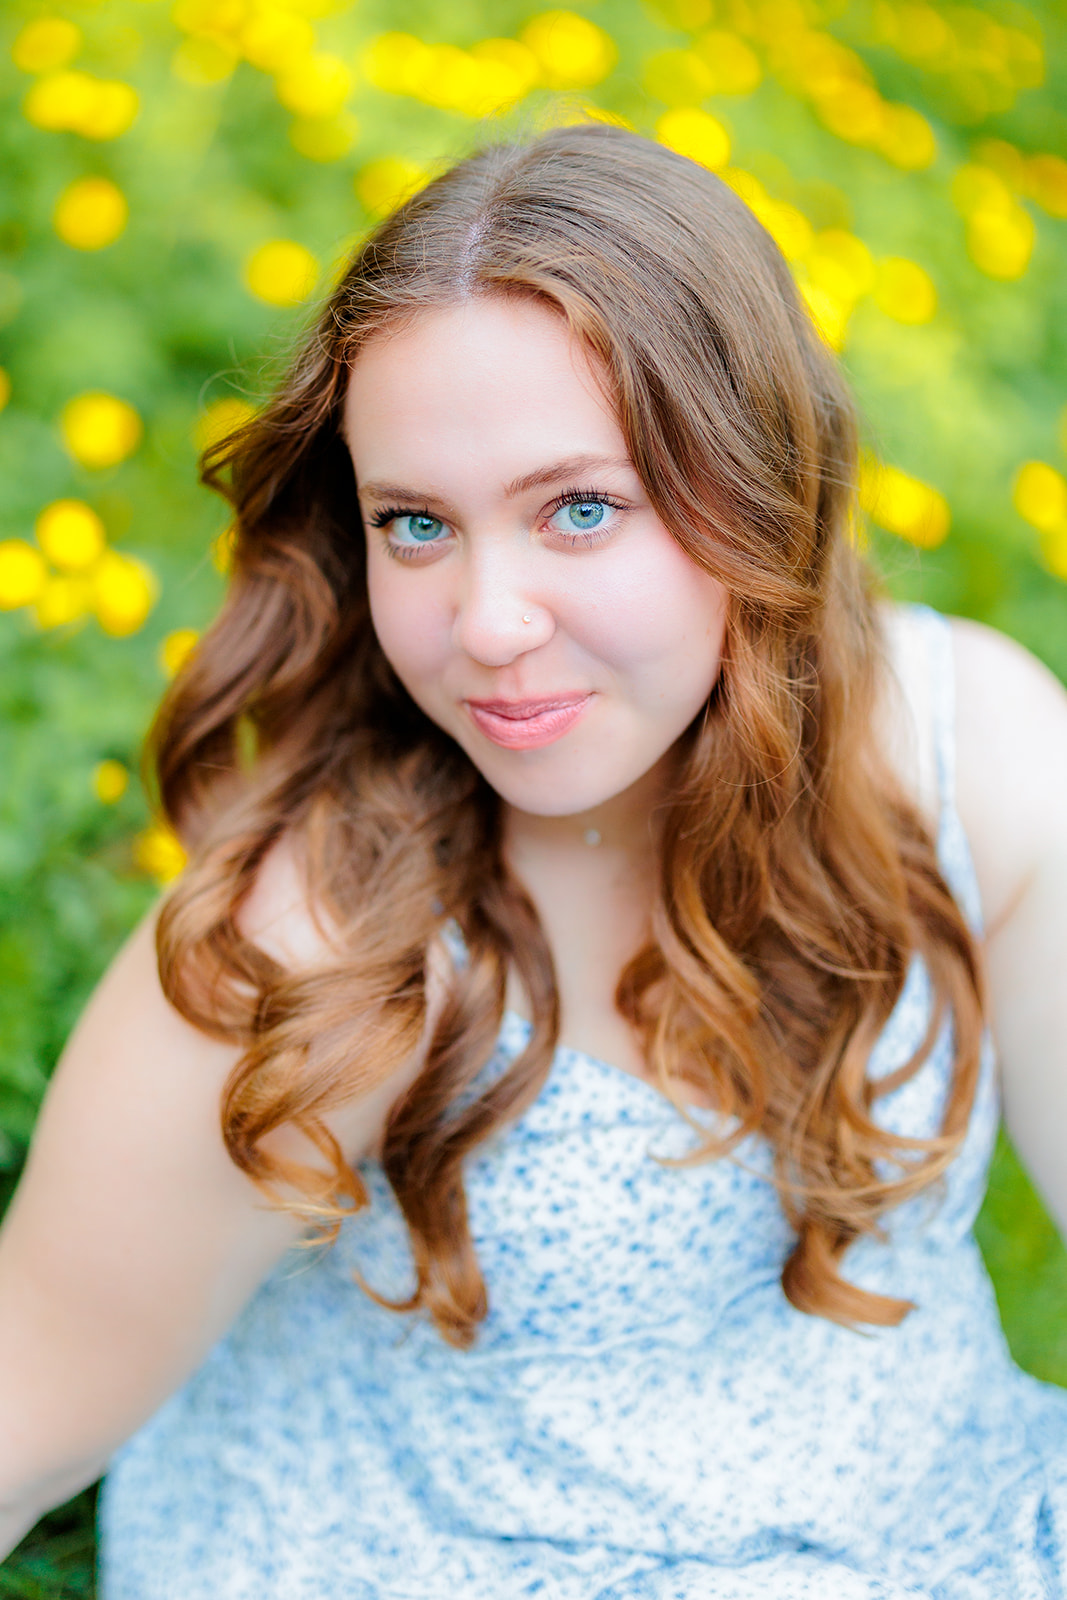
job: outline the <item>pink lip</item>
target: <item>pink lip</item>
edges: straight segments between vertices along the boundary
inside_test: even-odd
[[[502,747],[514,749],[532,749],[554,742],[581,717],[592,696],[584,695],[522,701],[491,700],[466,702],[475,725],[493,742]]]

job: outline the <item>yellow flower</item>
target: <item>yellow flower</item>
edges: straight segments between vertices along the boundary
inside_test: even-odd
[[[207,87],[223,82],[232,75],[239,59],[237,48],[230,40],[195,36],[184,39],[172,56],[171,70],[176,79],[196,87]]]
[[[833,293],[818,283],[802,278],[800,282],[801,293],[818,330],[827,343],[836,351],[843,347],[852,308],[851,300]]]
[[[86,616],[92,605],[92,593],[89,585],[83,578],[55,575],[48,578],[33,607],[36,621],[43,630],[65,626]]]
[[[793,260],[802,255],[812,243],[813,231],[809,222],[799,210],[788,203],[767,197],[762,203],[752,207],[760,221],[775,240],[787,260]]]
[[[86,503],[75,499],[61,499],[45,507],[37,518],[35,532],[39,544],[53,565],[64,571],[83,571],[95,563],[105,549],[105,531],[101,519]]]
[[[82,33],[78,26],[65,18],[53,17],[40,17],[28,23],[21,29],[12,46],[11,53],[14,62],[23,72],[36,73],[53,70],[66,66],[82,46]]]
[[[948,503],[939,491],[898,469],[868,458],[861,464],[860,501],[863,508],[880,526],[922,548],[934,548],[941,544],[949,532],[951,518]]]
[[[697,108],[677,108],[664,114],[656,123],[656,138],[665,146],[713,170],[723,167],[729,159],[730,143],[729,135],[721,122],[710,114]]]
[[[92,787],[98,799],[105,804],[114,804],[122,798],[128,788],[129,776],[127,768],[119,761],[112,759],[106,759],[97,764],[92,776]]]
[[[888,257],[878,263],[874,294],[875,302],[884,313],[898,321],[909,324],[921,324],[929,322],[936,313],[938,301],[936,288],[932,280],[922,267],[906,258]]]
[[[254,407],[246,401],[234,396],[227,396],[212,402],[197,420],[193,432],[193,440],[198,452],[202,452],[248,422],[255,413]]]
[[[0,412],[4,409],[10,400],[11,392],[11,383],[9,375],[4,368],[0,367]]]
[[[667,49],[654,54],[645,61],[642,79],[645,92],[653,98],[673,107],[697,106],[713,92],[715,85],[714,75],[701,57],[691,50]]]
[[[1026,164],[1026,176],[1028,192],[1051,215],[1062,218],[1067,216],[1067,161],[1053,154],[1039,154],[1029,158]]]
[[[103,631],[114,637],[124,637],[135,632],[144,624],[156,598],[157,586],[154,576],[144,564],[130,555],[109,549],[103,555],[91,574],[94,609]]]
[[[874,263],[869,249],[860,239],[843,229],[826,229],[815,236],[811,249],[805,256],[804,265],[811,282],[839,301],[854,301],[871,289],[875,279]]]
[[[238,38],[247,20],[250,7],[246,0],[176,0],[172,13],[173,21],[183,30],[198,36],[231,39]]]
[[[199,636],[198,630],[191,628],[181,628],[168,633],[159,647],[159,663],[168,678],[173,678],[181,668],[197,643]]]
[[[118,398],[104,392],[94,391],[83,394],[68,402],[61,413],[60,424],[63,441],[69,453],[82,465],[92,468],[104,468],[118,464],[132,454],[141,441],[143,430],[141,420],[134,408]]]
[[[745,95],[754,91],[762,80],[762,67],[751,47],[735,34],[718,30],[712,30],[700,36],[694,43],[693,49],[710,70],[713,82],[713,92],[737,95]]]
[[[900,104],[889,104],[884,107],[881,125],[876,137],[876,148],[892,163],[904,170],[923,170],[932,165],[937,155],[937,143],[929,122],[915,108]]]
[[[187,862],[187,855],[176,834],[164,822],[158,821],[151,824],[138,835],[134,844],[134,859],[138,867],[162,885],[170,883],[181,873]]]
[[[567,10],[552,10],[534,17],[522,30],[520,39],[532,52],[540,64],[546,86],[555,89],[591,88],[607,77],[616,64],[618,53],[614,40],[602,29],[586,18]]]
[[[966,234],[968,251],[975,263],[986,275],[1002,281],[1019,279],[1027,269],[1035,241],[1035,226],[1028,212],[1014,200],[1008,209],[977,209],[969,216]]]
[[[255,297],[266,303],[277,306],[292,306],[306,299],[314,289],[320,266],[310,251],[294,240],[276,239],[259,246],[247,259],[244,270],[245,285]]]
[[[427,77],[428,65],[432,58],[432,48],[414,35],[398,31],[393,31],[378,36],[369,43],[361,57],[360,64],[364,77],[375,87],[394,94],[419,94]]]
[[[75,248],[88,251],[104,248],[121,235],[128,221],[128,205],[122,192],[111,180],[101,177],[87,177],[73,182],[64,189],[57,200],[53,215],[55,231],[64,242]]]
[[[356,176],[354,186],[357,197],[367,211],[376,217],[388,214],[429,182],[430,173],[423,165],[403,157],[385,156],[370,162],[362,168]]]
[[[1013,488],[1013,502],[1018,513],[1033,526],[1045,533],[1053,533],[1067,525],[1067,481],[1061,473],[1045,462],[1032,460],[1023,464],[1016,476]]]
[[[28,120],[35,125],[51,131],[73,131],[85,137],[103,140],[117,137],[126,131],[135,119],[139,110],[139,97],[131,85],[115,80],[101,80],[83,72],[67,70],[53,73],[39,79],[29,91],[24,102],[24,111]]]
[[[306,18],[281,10],[270,9],[257,12],[245,24],[240,35],[240,50],[252,64],[264,71],[273,72],[290,66],[300,58],[311,53],[315,42],[314,31]]]
[[[888,108],[875,88],[868,84],[856,81],[844,81],[818,94],[815,103],[818,114],[829,130],[846,142],[863,145],[880,143],[886,132]]]
[[[281,70],[276,81],[276,90],[279,101],[289,110],[303,117],[332,117],[342,109],[352,89],[352,74],[342,59],[329,53],[318,53],[299,59]]]
[[[358,137],[359,125],[350,113],[343,111],[337,115],[327,118],[297,118],[290,124],[289,139],[294,148],[308,159],[324,163],[337,160],[347,154]]]
[[[210,552],[212,563],[218,572],[225,577],[232,570],[237,539],[236,526],[231,524],[218,535],[211,543]]]
[[[42,555],[26,541],[19,539],[0,540],[0,610],[11,610],[33,603],[41,593],[47,580],[47,570]]]
[[[537,57],[529,47],[517,40],[505,38],[490,38],[474,44],[471,53],[476,60],[491,64],[504,73],[501,84],[511,84],[507,91],[510,97],[507,103],[522,98],[540,82],[541,70]]]

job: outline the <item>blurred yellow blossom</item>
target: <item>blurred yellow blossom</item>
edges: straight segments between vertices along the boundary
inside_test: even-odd
[[[820,283],[801,277],[799,285],[803,299],[820,334],[834,350],[840,351],[843,346],[852,309],[852,299],[833,292]]]
[[[82,30],[74,23],[65,18],[44,16],[29,22],[18,32],[11,49],[12,60],[21,70],[28,73],[51,71],[66,66],[78,52],[82,44]]]
[[[699,106],[714,90],[714,77],[706,63],[693,50],[667,49],[651,55],[644,64],[642,83],[647,94],[669,106],[680,107]]]
[[[100,801],[105,804],[115,804],[120,800],[127,790],[129,783],[129,772],[122,762],[108,758],[98,763],[93,772],[92,779],[93,790]]]
[[[976,265],[988,276],[1005,281],[1015,280],[1025,273],[1032,253],[1036,232],[1032,217],[1014,201],[1009,211],[978,209],[969,217],[967,225],[967,244],[969,252]]]
[[[694,52],[710,71],[712,80],[712,93],[743,95],[753,92],[762,80],[762,70],[759,60],[748,44],[734,33],[718,30],[711,30],[696,39],[693,46]]]
[[[118,238],[125,229],[128,218],[128,204],[121,190],[109,179],[102,177],[87,177],[73,181],[63,190],[57,200],[53,215],[54,230],[63,241],[74,248],[89,251],[104,248]]]
[[[1043,534],[1041,541],[1042,553],[1047,566],[1054,575],[1067,581],[1067,522],[1060,527]]]
[[[170,827],[160,821],[151,824],[138,835],[134,844],[134,858],[138,867],[161,885],[166,885],[179,876],[187,861],[187,855],[177,836]]]
[[[932,165],[937,155],[937,142],[931,125],[921,113],[912,107],[901,104],[886,104],[883,110],[881,125],[876,135],[876,147],[890,162],[904,170],[923,170]]]
[[[924,549],[934,548],[942,543],[949,531],[951,518],[947,500],[941,493],[929,485],[891,466],[866,457],[861,464],[859,495],[861,506],[878,525]]]
[[[28,92],[23,107],[27,119],[36,126],[52,131],[71,131],[90,138],[103,140],[118,137],[130,127],[139,112],[139,95],[129,84],[115,80],[102,80],[80,71],[67,70],[53,73],[38,79]]]
[[[318,261],[307,248],[295,241],[276,238],[261,245],[247,258],[244,269],[244,282],[251,293],[263,302],[277,306],[293,306],[306,299],[315,287],[319,271]]]
[[[66,626],[85,617],[92,606],[92,592],[88,582],[78,577],[51,574],[47,580],[33,606],[35,619],[41,628],[48,629]]]
[[[431,47],[415,36],[402,31],[391,31],[374,38],[363,52],[360,63],[363,74],[372,85],[384,91],[397,94],[418,94],[426,77],[431,56]]]
[[[35,532],[39,544],[52,564],[63,571],[78,572],[92,566],[102,554],[106,542],[104,525],[95,511],[82,501],[75,499],[60,499],[43,508],[36,521]]]
[[[226,396],[209,404],[194,425],[193,440],[197,450],[201,452],[244,425],[255,413],[255,408],[246,401],[234,396]]]
[[[518,100],[536,86],[540,79],[540,66],[537,58],[529,47],[517,40],[505,38],[489,38],[476,43],[472,48],[472,55],[477,60],[489,63],[506,76],[497,80],[503,92],[504,84],[511,84],[507,92],[511,99]]]
[[[232,40],[239,35],[248,18],[251,7],[247,0],[176,0],[172,12],[173,21],[183,30],[194,35]]]
[[[10,400],[11,392],[11,383],[10,378],[7,372],[4,368],[0,367],[0,412],[4,409]]]
[[[419,163],[402,157],[387,156],[376,159],[364,166],[355,177],[355,192],[361,203],[372,216],[378,217],[389,213],[425,185],[430,175],[428,169]]]
[[[306,18],[274,7],[258,11],[245,22],[240,33],[240,48],[245,57],[254,65],[264,71],[274,72],[290,66],[300,58],[310,54],[315,44],[314,31]]]
[[[34,603],[47,582],[47,569],[41,553],[23,539],[0,540],[0,610],[10,610]]]
[[[191,628],[181,628],[167,634],[161,644],[159,650],[159,663],[168,678],[173,678],[181,668],[195,646],[199,637],[198,630]]]
[[[878,263],[874,288],[874,301],[885,314],[900,322],[916,325],[930,322],[936,313],[938,301],[936,288],[928,273],[917,263],[902,257],[887,257]]]
[[[353,80],[351,71],[340,57],[326,53],[318,53],[297,59],[280,70],[276,79],[276,91],[279,101],[289,110],[303,117],[332,117],[341,110],[352,89]]]
[[[1016,476],[1013,487],[1013,501],[1016,509],[1025,520],[1042,532],[1051,533],[1067,525],[1067,481],[1062,474],[1049,464],[1038,460],[1032,460],[1023,464]]]
[[[720,121],[709,113],[697,108],[678,108],[667,112],[657,120],[655,132],[660,143],[712,170],[718,170],[726,165],[730,154],[730,141],[728,133]]]
[[[358,137],[359,125],[350,113],[343,111],[329,118],[297,118],[290,124],[289,139],[294,148],[308,159],[323,162],[338,160],[349,152]]]
[[[118,464],[132,454],[142,440],[143,428],[141,420],[134,408],[121,399],[101,391],[91,391],[72,399],[63,409],[60,419],[61,434],[68,452],[81,464],[90,468],[105,468]]]
[[[193,86],[206,87],[223,82],[231,76],[239,60],[239,52],[229,40],[195,36],[184,39],[172,56],[170,68],[177,79]]]
[[[616,64],[619,52],[611,36],[587,18],[566,10],[551,10],[533,17],[521,31],[520,39],[532,52],[540,64],[546,86],[555,89],[575,89],[592,87],[607,77]]]
[[[813,240],[813,231],[806,217],[796,208],[788,203],[766,196],[752,207],[762,224],[772,236],[787,260],[793,260],[805,253]]]
[[[843,229],[825,229],[818,233],[804,259],[805,267],[811,282],[841,302],[853,301],[872,289],[875,279],[874,262],[868,247],[856,236]]]
[[[1025,167],[1025,179],[1027,190],[1034,200],[1051,215],[1061,218],[1067,217],[1067,160],[1052,154],[1039,154],[1028,158]]]
[[[91,573],[93,606],[103,631],[115,637],[124,637],[137,631],[146,620],[156,599],[158,587],[154,576],[144,563],[127,554],[107,549]]]
[[[225,577],[232,569],[237,536],[235,525],[231,524],[212,540],[210,551],[212,563],[218,572]]]

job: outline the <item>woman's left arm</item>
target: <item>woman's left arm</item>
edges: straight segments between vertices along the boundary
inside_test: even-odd
[[[953,619],[957,690],[957,796],[960,815],[971,846],[983,905],[992,1024],[1001,1065],[1005,1124],[1015,1147],[1067,1241],[1067,692],[1048,669],[1011,639],[977,623]]]

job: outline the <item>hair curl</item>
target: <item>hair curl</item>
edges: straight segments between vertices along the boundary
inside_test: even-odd
[[[722,673],[705,710],[681,741],[681,777],[664,813],[653,937],[620,974],[615,1003],[643,1040],[650,1073],[680,1107],[687,1080],[739,1123],[729,1138],[704,1137],[696,1158],[720,1157],[753,1131],[772,1142],[782,1203],[797,1236],[781,1281],[796,1308],[845,1322],[898,1323],[911,1304],[858,1289],[840,1274],[842,1252],[888,1209],[942,1174],[966,1130],[978,1065],[984,1002],[975,943],[939,869],[931,833],[874,748],[872,715],[884,666],[872,580],[849,535],[857,447],[851,406],[836,364],[815,334],[775,243],[725,183],[667,148],[597,123],[475,153],[415,194],[360,246],[280,389],[247,426],[206,453],[203,476],[235,509],[234,563],[226,604],[167,694],[150,739],[163,809],[194,852],[159,921],[160,972],[168,999],[197,1027],[244,1047],[223,1095],[222,1124],[231,1159],[276,1200],[306,1214],[328,1238],[367,1194],[322,1119],[410,1061],[425,1028],[428,951],[444,914],[456,917],[470,950],[429,1039],[423,1070],[389,1116],[382,1160],[410,1230],[418,1281],[406,1308],[423,1307],[453,1344],[469,1344],[488,1305],[468,1226],[461,1168],[471,1148],[533,1101],[549,1072],[560,1022],[552,958],[533,904],[502,858],[499,801],[462,751],[414,706],[386,663],[371,625],[353,468],[339,428],[347,375],[362,345],[399,321],[476,296],[529,295],[556,309],[601,363],[634,464],[656,511],[689,556],[730,594]],[[285,833],[300,841],[310,902],[332,927],[329,957],[297,973],[283,968],[239,932],[237,914],[269,847]],[[872,1101],[920,1068],[950,1013],[956,1064],[940,1137],[898,1138],[872,1120]],[[871,1083],[866,1062],[917,951],[928,966],[935,1003],[925,1042],[892,1078]],[[494,1047],[510,965],[529,995],[534,1024],[528,1046],[495,1085],[464,1095]],[[288,1122],[313,1139],[323,1164],[294,1164],[264,1149],[266,1135]]]

